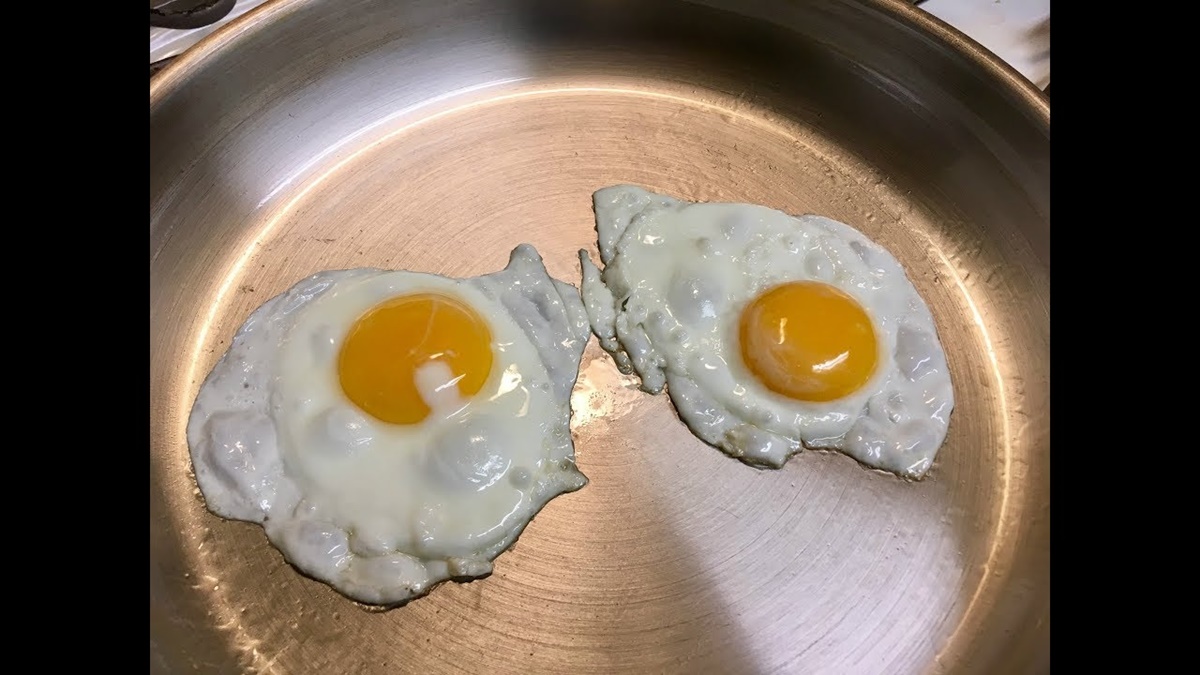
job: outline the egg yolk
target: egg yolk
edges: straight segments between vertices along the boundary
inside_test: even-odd
[[[859,303],[846,293],[828,284],[806,281],[789,283],[775,287],[758,296],[742,311],[739,324],[739,339],[743,360],[752,373],[770,390],[796,400],[818,402],[835,400],[851,394],[867,382],[875,370],[878,355],[876,337],[870,317]]]
[[[493,361],[490,327],[471,307],[453,298],[442,295],[426,293],[392,298],[366,311],[351,328],[341,348],[338,364],[340,382],[345,395],[362,410],[383,421],[396,424],[415,424],[425,419],[431,412],[418,387],[417,372],[424,365],[439,361],[448,366],[461,396],[468,397],[478,393],[490,375]]]

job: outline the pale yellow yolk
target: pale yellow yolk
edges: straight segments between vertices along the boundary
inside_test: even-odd
[[[796,400],[818,402],[835,400],[849,395],[864,385],[875,371],[878,354],[876,337],[870,317],[859,303],[846,293],[828,284],[807,281],[788,283],[771,289],[754,299],[742,312],[739,325],[740,347],[744,363],[769,390]]]
[[[448,366],[457,382],[458,392],[465,398],[477,394],[489,377],[493,362],[490,327],[471,307],[451,297],[426,293],[393,298],[375,306],[358,319],[349,332],[342,346],[338,363],[340,383],[346,396],[364,411],[383,421],[396,424],[415,424],[425,419],[431,411],[417,387],[417,369],[437,360]]]

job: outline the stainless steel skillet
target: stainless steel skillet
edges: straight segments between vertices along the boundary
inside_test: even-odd
[[[236,20],[153,77],[150,88],[151,461],[150,656],[152,672],[543,672],[1036,673],[1049,671],[1049,102],[1032,85],[959,33],[899,1],[537,0],[277,0]],[[676,419],[667,400],[630,391],[594,344],[585,355],[576,392],[576,450],[590,486],[551,502],[485,581],[446,585],[398,611],[370,613],[290,569],[256,526],[222,521],[206,512],[191,477],[183,430],[196,389],[251,309],[304,276],[321,269],[382,265],[465,277],[498,269],[518,242],[534,243],[554,276],[578,283],[577,248],[594,246],[589,194],[612,183],[633,183],[688,199],[757,202],[795,213],[816,212],[851,223],[898,256],[931,306],[950,361],[958,402],[946,444],[930,477],[917,484],[866,471],[844,456],[805,452],[776,473],[751,469],[696,441]]]

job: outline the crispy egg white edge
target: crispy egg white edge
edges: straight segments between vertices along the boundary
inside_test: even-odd
[[[785,216],[794,220],[806,218],[849,242],[858,242],[871,251],[904,284],[910,312],[933,332],[928,371],[939,376],[934,398],[941,411],[934,420],[933,440],[914,452],[879,450],[888,432],[871,426],[888,426],[891,412],[878,402],[878,393],[870,390],[888,384],[890,373],[877,372],[862,390],[847,398],[863,405],[855,423],[840,436],[812,443],[757,427],[753,420],[740,420],[740,424],[726,424],[718,413],[727,408],[716,401],[684,369],[668,367],[668,355],[656,348],[645,331],[626,325],[626,331],[619,330],[623,311],[604,274],[619,257],[619,244],[627,229],[642,216],[663,209],[686,206],[690,203],[630,185],[617,185],[596,191],[593,196],[599,252],[605,271],[595,266],[586,250],[579,250],[582,273],[581,292],[592,330],[602,348],[611,355],[621,373],[638,375],[643,390],[654,395],[666,388],[678,415],[699,439],[748,464],[762,468],[782,468],[790,457],[807,448],[839,450],[866,465],[918,481],[926,475],[945,439],[954,404],[953,389],[945,357],[930,311],[900,264],[891,253],[850,226],[821,216]],[[889,367],[897,346],[892,344],[880,350]],[[787,399],[759,387],[762,395],[782,402]]]
[[[278,355],[268,347],[285,339],[297,313],[331,287],[335,281],[389,272],[375,269],[343,270],[312,275],[264,303],[247,318],[199,390],[186,430],[193,469],[207,508],[219,517],[262,524],[272,544],[300,571],[331,586],[352,599],[375,605],[399,605],[421,596],[445,580],[483,577],[492,571],[492,561],[512,545],[540,510],[554,497],[582,488],[588,481],[574,462],[574,445],[570,430],[570,397],[590,330],[581,297],[576,287],[550,277],[538,252],[524,243],[513,250],[505,270],[463,280],[499,304],[530,341],[550,375],[552,393],[561,413],[553,422],[556,445],[547,437],[548,459],[559,460],[539,484],[526,518],[503,539],[469,558],[426,560],[400,552],[370,558],[349,552],[349,533],[315,514],[284,465],[269,404],[272,385],[268,364]],[[571,336],[561,341],[540,340],[539,335],[565,335]],[[215,438],[209,425],[223,416],[228,423],[216,425]],[[218,461],[215,452],[226,454]]]

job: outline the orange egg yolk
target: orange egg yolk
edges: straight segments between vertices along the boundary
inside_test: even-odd
[[[801,401],[821,402],[839,399],[852,393],[864,385],[874,373],[878,356],[877,341],[870,317],[856,300],[844,292],[828,284],[807,281],[789,283],[775,287],[758,296],[742,311],[739,323],[740,348],[745,365],[771,391]]]
[[[460,394],[465,398],[477,394],[489,377],[493,365],[492,338],[488,324],[469,306],[456,299],[443,295],[425,293],[392,298],[368,310],[351,328],[341,348],[338,364],[340,382],[345,395],[362,410],[383,421],[396,424],[413,424],[423,421],[431,412],[418,388],[417,370],[427,364],[439,361],[449,367]]]

